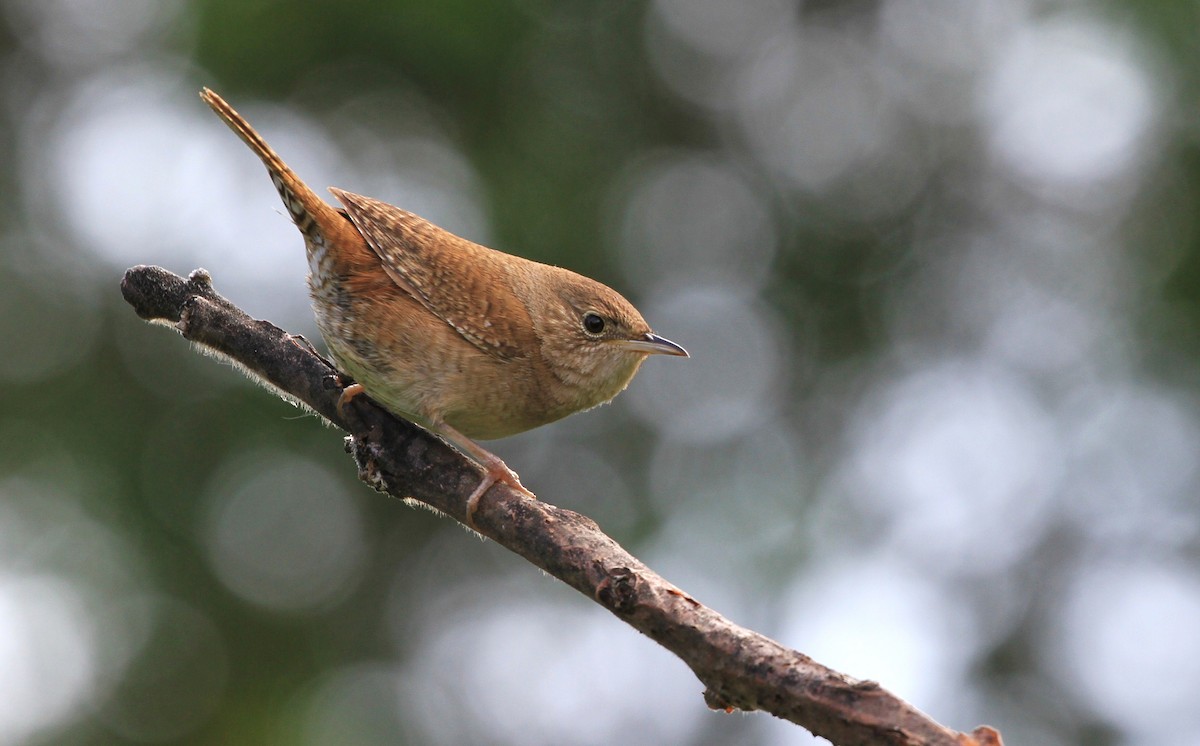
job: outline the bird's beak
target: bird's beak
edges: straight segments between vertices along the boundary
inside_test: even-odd
[[[675,356],[690,357],[689,353],[681,346],[671,341],[652,333],[648,333],[641,337],[627,340],[615,340],[611,343],[623,349],[650,354],[662,354]]]

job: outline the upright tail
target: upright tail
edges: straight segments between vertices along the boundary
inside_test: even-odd
[[[199,95],[214,111],[263,161],[293,221],[306,238],[310,257],[313,252],[339,243],[337,239],[352,233],[355,240],[349,245],[365,247],[361,238],[342,214],[323,200],[296,175],[244,118],[217,94],[205,87]]]

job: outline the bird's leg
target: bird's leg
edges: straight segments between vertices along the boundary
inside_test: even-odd
[[[522,485],[517,474],[512,470],[497,456],[445,423],[430,423],[430,429],[437,433],[458,450],[484,469],[484,477],[468,498],[466,506],[467,527],[475,529],[473,517],[477,509],[479,500],[497,482],[503,483],[533,499],[537,499],[535,495]]]
[[[336,365],[328,358],[321,354],[309,340],[302,335],[292,334],[288,334],[289,341],[320,359],[323,363],[333,370],[337,370]]]
[[[468,498],[466,508],[467,527],[475,529],[473,517],[482,496],[496,483],[503,483],[533,499],[537,499],[535,495],[522,485],[518,475],[505,464],[503,460],[444,422],[423,421],[419,418],[407,416],[405,418],[436,434],[469,459],[485,469],[483,479]],[[337,404],[338,413],[345,419],[345,407],[356,397],[365,393],[364,386],[353,382],[342,391]]]

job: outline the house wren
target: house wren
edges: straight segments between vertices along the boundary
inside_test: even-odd
[[[569,271],[489,249],[455,235],[403,209],[366,197],[331,187],[342,208],[331,207],[299,179],[243,117],[207,87],[200,96],[263,161],[295,225],[304,236],[310,272],[309,285],[318,327],[337,366],[356,382],[344,390],[338,407],[363,391],[388,410],[437,434],[484,469],[484,477],[467,502],[468,522],[481,496],[498,480],[531,495],[502,460],[471,440],[503,438],[608,402],[626,387],[646,357],[652,354],[689,356],[681,346],[654,334],[637,310],[620,294],[598,282]]]

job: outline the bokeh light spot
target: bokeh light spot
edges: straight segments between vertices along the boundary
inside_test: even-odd
[[[258,452],[229,464],[209,492],[209,516],[202,539],[214,570],[227,587],[245,600],[278,611],[307,611],[334,604],[352,592],[362,573],[366,554],[366,537],[360,510],[341,484],[318,466],[280,452]]]

